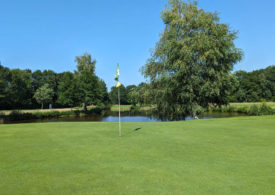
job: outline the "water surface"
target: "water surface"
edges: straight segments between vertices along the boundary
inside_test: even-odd
[[[54,118],[36,119],[26,120],[10,121],[6,121],[3,123],[26,123],[47,122],[79,122],[83,121],[92,122],[92,121],[99,122],[117,122],[118,120],[118,113],[116,112],[112,112],[104,115],[93,115],[75,116],[69,115],[71,116],[62,116]],[[169,121],[166,119],[161,119],[154,115],[150,112],[136,113],[126,112],[122,112],[121,115],[121,121],[124,122],[156,122]],[[231,117],[246,116],[245,114],[235,113],[212,112],[207,112],[200,115],[199,114],[199,119],[223,118]],[[189,116],[183,118],[179,120],[194,120],[194,118]]]

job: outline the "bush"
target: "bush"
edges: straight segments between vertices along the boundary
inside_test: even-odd
[[[36,117],[32,115],[34,114],[28,113],[23,113],[19,111],[15,110],[13,110],[9,115],[5,115],[2,117],[6,120],[14,121],[15,120],[20,120],[35,119]]]
[[[140,111],[140,107],[136,105],[131,105],[130,110],[132,112],[136,112]]]
[[[251,104],[248,114],[251,115],[259,115],[259,109],[257,105],[253,104],[252,106]]]
[[[266,115],[275,114],[275,110],[274,110],[269,106],[265,103],[263,103],[259,106],[255,104],[254,104],[250,106],[241,106],[239,107],[235,106],[231,106],[213,107],[209,107],[208,110],[209,111],[229,112],[235,112],[247,114],[252,115]]]
[[[262,115],[267,115],[275,113],[274,112],[270,106],[269,106],[265,103],[261,104],[261,105],[259,109],[259,113]]]
[[[250,110],[250,107],[248,106],[243,106],[239,107],[236,107],[236,112],[242,113],[249,114]]]
[[[263,98],[262,99],[261,97],[260,102],[267,102],[267,100]]]

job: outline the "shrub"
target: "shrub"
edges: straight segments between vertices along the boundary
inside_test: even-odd
[[[259,109],[259,113],[262,115],[266,115],[273,114],[273,112],[272,108],[265,103],[261,104],[261,105]]]
[[[8,115],[3,116],[4,119],[12,121],[15,120],[21,120],[34,119],[34,118],[33,114],[29,113],[23,113],[19,111],[15,110],[14,110]]]
[[[239,107],[236,107],[235,111],[236,109],[236,112],[249,114],[250,110],[250,107],[248,106],[243,106]]]
[[[140,107],[136,105],[131,105],[130,110],[132,112],[136,112],[140,111]]]
[[[266,115],[275,114],[275,110],[274,110],[269,106],[265,103],[263,103],[259,106],[255,104],[254,104],[250,106],[244,105],[239,107],[235,106],[231,106],[213,107],[210,106],[208,109],[208,111],[212,111],[227,112],[234,112],[243,113],[251,115]]]
[[[251,104],[248,114],[251,115],[259,115],[259,109],[257,105],[253,104],[252,106]]]

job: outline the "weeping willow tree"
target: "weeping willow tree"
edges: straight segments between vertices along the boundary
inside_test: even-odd
[[[161,35],[159,42],[156,45],[151,57],[143,67],[142,72],[145,77],[149,79],[152,87],[151,91],[159,112],[171,118],[184,115],[195,115],[210,104],[219,105],[227,104],[228,97],[232,84],[232,76],[230,72],[233,68],[234,64],[241,60],[242,55],[242,51],[234,46],[234,41],[237,37],[235,31],[230,30],[229,26],[221,23],[217,13],[208,12],[198,8],[196,1],[189,3],[179,0],[170,0],[166,8],[162,12],[162,19],[165,25],[165,29]]]

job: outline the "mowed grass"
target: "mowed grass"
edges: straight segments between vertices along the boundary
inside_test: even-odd
[[[146,105],[148,106],[137,106],[137,108],[141,111],[146,111],[151,110],[155,108],[156,107],[152,105],[150,106]],[[120,105],[120,109],[122,112],[125,111],[130,111],[132,106],[133,105]],[[111,111],[119,111],[119,109],[118,105],[112,105],[111,107]]]
[[[123,111],[130,111],[131,107],[131,105],[120,105],[120,110]],[[118,105],[112,105],[111,107],[111,111],[119,111],[119,109]]]
[[[150,194],[275,194],[275,116],[261,116],[259,117],[244,117],[176,122],[144,123],[122,123],[123,137],[118,137],[117,123],[91,122],[14,124],[10,125],[0,125],[0,194]]]

